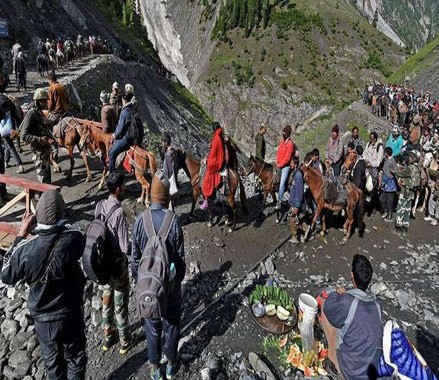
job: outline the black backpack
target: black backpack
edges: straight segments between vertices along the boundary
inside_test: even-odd
[[[127,132],[127,138],[135,145],[141,145],[143,141],[144,135],[144,129],[142,121],[139,114],[136,112],[134,112],[131,117],[131,119]]]
[[[99,284],[104,285],[108,283],[112,274],[114,273],[114,266],[117,253],[111,245],[111,242],[107,225],[107,222],[111,216],[120,206],[115,204],[109,211],[107,216],[105,218],[101,213],[97,218],[91,222],[86,231],[86,243],[82,260],[84,271],[89,279]]]
[[[163,317],[166,310],[166,304],[167,290],[170,278],[170,267],[169,256],[166,246],[166,241],[173,223],[175,215],[172,211],[167,210],[165,217],[158,233],[155,232],[153,223],[151,210],[147,209],[143,214],[143,222],[148,238],[147,243],[145,247],[139,264],[138,277],[135,290],[137,303],[137,309],[141,317],[146,318],[159,318]]]

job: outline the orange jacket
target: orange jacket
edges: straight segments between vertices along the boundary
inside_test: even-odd
[[[61,84],[57,82],[51,84],[48,90],[49,99],[48,100],[48,108],[49,112],[57,114],[63,114],[68,111],[69,105],[69,97],[66,88]]]
[[[294,145],[292,140],[289,137],[285,140],[281,140],[278,146],[277,156],[276,159],[276,163],[278,168],[282,168],[289,165],[291,160],[294,156]]]

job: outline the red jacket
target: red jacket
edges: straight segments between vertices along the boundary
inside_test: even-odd
[[[216,188],[218,187],[221,181],[220,174],[220,170],[224,167],[225,159],[225,151],[224,142],[221,135],[222,133],[222,128],[218,128],[214,133],[213,138],[211,142],[211,147],[207,159],[206,166],[206,170],[203,181],[202,188],[203,195],[207,198],[211,196]]]
[[[282,168],[289,165],[291,160],[294,156],[294,146],[293,142],[289,137],[285,140],[281,139],[283,140],[279,143],[277,152],[276,163],[278,168]]]

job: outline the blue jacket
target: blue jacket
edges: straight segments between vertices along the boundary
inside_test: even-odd
[[[167,249],[169,256],[169,261],[175,265],[176,273],[175,279],[177,283],[181,283],[184,277],[186,268],[184,258],[184,242],[182,229],[178,217],[176,216],[170,230],[166,243]],[[138,275],[138,269],[142,255],[148,241],[148,237],[144,225],[142,213],[138,215],[134,224],[132,238],[132,260],[131,265],[133,278],[137,281]],[[164,219],[167,210],[157,203],[152,203],[150,207],[152,214],[152,218],[155,230],[158,231]]]
[[[386,143],[386,147],[388,147],[392,148],[393,153],[392,154],[393,157],[395,157],[401,154],[401,152],[403,145],[403,138],[400,134],[395,140],[392,134],[388,137],[388,139]]]
[[[347,380],[369,380],[368,371],[372,372],[377,371],[378,365],[382,352],[382,338],[383,330],[380,313],[378,309],[375,297],[359,289],[354,289],[343,294],[339,294],[335,291],[330,294],[323,304],[323,311],[329,323],[337,329],[341,329],[344,325],[354,298],[359,298],[359,302],[354,317],[343,338],[343,341],[337,351],[337,358],[343,378]]]
[[[127,135],[128,128],[131,122],[131,118],[133,117],[134,113],[134,111],[132,103],[127,103],[123,108],[121,112],[117,127],[116,126],[115,136],[116,140],[120,140],[125,139],[127,138],[126,133]]]
[[[302,173],[297,167],[293,173],[293,179],[290,188],[289,197],[288,201],[291,206],[300,209],[302,204],[304,191],[304,186]]]

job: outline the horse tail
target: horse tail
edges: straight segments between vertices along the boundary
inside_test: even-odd
[[[148,157],[149,161],[149,165],[152,177],[153,176],[157,170],[157,164],[155,156],[152,152],[148,151],[146,151],[146,153]]]
[[[243,211],[246,215],[248,212],[248,204],[244,185],[239,175],[238,174],[238,179],[240,191],[240,198]]]
[[[364,221],[365,209],[365,201],[363,191],[362,192],[359,188],[359,197],[357,205],[357,226],[359,230],[359,234],[361,238],[363,238],[366,226]]]

